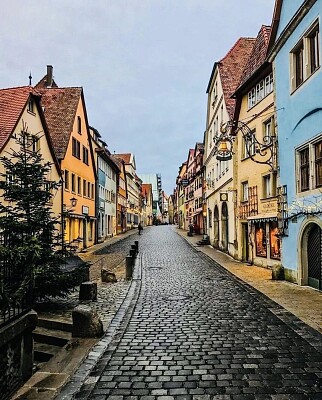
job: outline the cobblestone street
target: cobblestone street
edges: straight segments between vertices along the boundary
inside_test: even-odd
[[[171,226],[160,226],[145,230],[139,240],[139,256],[136,263],[135,273],[128,294],[105,336],[93,350],[58,397],[57,400],[77,399],[114,400],[194,399],[198,400],[219,399],[322,399],[322,336],[277,304],[231,274],[204,254],[198,252],[179,236]]]

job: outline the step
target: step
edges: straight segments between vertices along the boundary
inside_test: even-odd
[[[57,330],[61,331],[72,332],[72,322],[65,319],[52,319],[45,317],[43,317],[39,316],[38,319],[37,326],[42,327],[48,329]]]
[[[34,345],[34,361],[37,362],[46,362],[48,361],[60,351],[61,351],[61,347],[60,346],[56,346],[43,343],[35,342]]]
[[[62,347],[66,344],[68,343],[72,336],[70,332],[63,331],[59,330],[54,330],[41,327],[37,326],[35,330],[33,332],[33,337],[35,342],[48,344],[51,345]]]

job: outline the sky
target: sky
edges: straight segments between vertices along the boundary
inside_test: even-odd
[[[207,87],[214,62],[219,61],[240,37],[256,37],[262,24],[271,25],[275,0],[37,0],[9,0],[1,5],[0,46],[0,88],[28,85],[31,71],[33,86],[46,74],[46,65],[52,65],[55,82],[61,87],[83,86],[89,123],[98,130],[112,153],[134,153],[138,175],[161,173],[163,190],[169,195],[173,193],[179,168],[187,158],[189,149],[195,147],[196,142],[202,142],[206,125]]]

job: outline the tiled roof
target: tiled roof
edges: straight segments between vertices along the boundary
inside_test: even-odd
[[[25,106],[28,100],[31,92],[32,94],[34,89],[30,86],[23,86],[25,87],[20,87],[4,89],[0,89],[0,148],[1,150],[9,138],[14,129]]]
[[[235,100],[231,98],[232,95],[238,86],[240,81],[246,64],[252,51],[255,42],[255,38],[240,38],[234,45],[223,59],[219,61],[218,66],[219,71],[223,90],[224,98],[228,114],[229,114],[230,118],[233,118],[235,104]]]
[[[258,34],[252,51],[246,64],[242,77],[241,81],[239,85],[240,86],[247,81],[256,70],[263,64],[266,59],[267,55],[267,51],[269,43],[271,31],[271,27],[263,24]]]
[[[142,193],[148,194],[146,193],[151,192],[152,192],[152,184],[144,183],[142,185]]]
[[[122,154],[114,154],[114,157],[118,158],[124,161],[126,165],[127,164],[130,164],[131,157],[131,153],[126,153]]]
[[[77,109],[82,93],[82,88],[78,87],[73,88],[58,88],[38,89],[42,96],[41,99],[41,104],[44,110],[45,117],[56,155],[58,159],[63,159],[65,155],[73,127]]]
[[[48,87],[47,82],[47,75],[45,75],[35,86],[35,88],[40,89],[44,89]],[[54,80],[55,79],[53,79],[50,87],[57,88],[58,88],[58,86]]]

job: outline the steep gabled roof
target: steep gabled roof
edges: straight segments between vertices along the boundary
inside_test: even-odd
[[[220,76],[224,97],[225,104],[230,118],[232,118],[234,114],[235,100],[231,98],[232,95],[238,86],[240,81],[246,64],[253,49],[255,42],[255,38],[240,38],[231,49],[227,54],[218,64],[218,68]]]
[[[241,80],[239,84],[239,87],[243,85],[253,74],[257,69],[263,65],[266,59],[270,37],[271,31],[271,27],[266,25],[262,25],[261,29],[259,31],[251,53],[244,69]]]
[[[33,92],[33,88],[30,86],[23,86],[25,87],[20,87],[4,89],[0,89],[0,150],[5,145],[16,126],[30,96]]]
[[[41,89],[37,88],[41,95],[41,104],[44,110],[44,113],[54,148],[58,159],[63,159],[65,155],[70,138],[79,102],[82,97],[82,87],[72,87],[70,88],[53,88]]]

